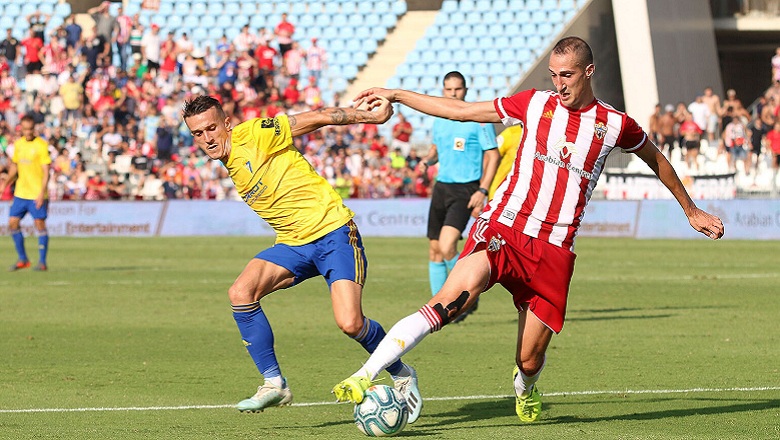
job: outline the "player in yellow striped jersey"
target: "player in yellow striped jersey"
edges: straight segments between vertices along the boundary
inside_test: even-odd
[[[496,173],[493,179],[488,192],[488,199],[492,199],[499,185],[508,174],[512,167],[516,158],[518,149],[523,133],[523,125],[519,124],[505,128],[497,137],[498,150],[501,157]]]
[[[29,212],[33,218],[35,229],[38,236],[39,263],[32,269],[39,271],[47,270],[46,258],[48,249],[48,234],[46,224],[46,220],[48,212],[48,185],[51,160],[47,142],[35,134],[35,122],[31,115],[26,115],[21,118],[20,124],[22,137],[14,141],[14,150],[10,168],[5,180],[0,183],[0,194],[4,191],[6,186],[15,182],[13,203],[9,212],[9,231],[14,243],[18,256],[17,262],[12,265],[9,270],[14,271],[30,267],[31,264],[26,253],[23,236],[20,226],[21,219]]]
[[[322,275],[329,286],[335,320],[341,330],[359,343],[371,354],[386,333],[380,324],[363,316],[361,299],[367,264],[361,237],[352,219],[354,215],[324,178],[320,176],[293,146],[293,137],[305,134],[327,125],[344,125],[358,123],[384,124],[392,114],[392,108],[386,99],[376,103],[370,108],[327,108],[293,115],[251,119],[233,127],[217,99],[206,96],[199,96],[184,104],[182,115],[193,136],[195,144],[211,159],[221,161],[228,171],[240,196],[250,208],[273,228],[277,235],[275,245],[257,254],[245,267],[228,291],[234,317],[247,350],[264,378],[264,382],[253,396],[240,402],[236,407],[241,411],[257,412],[269,407],[288,405],[292,400],[292,394],[277,362],[271,327],[260,305],[260,300],[269,293],[295,285],[309,278]],[[399,361],[387,368],[396,382],[396,386],[408,395],[410,390],[417,392],[415,371]]]

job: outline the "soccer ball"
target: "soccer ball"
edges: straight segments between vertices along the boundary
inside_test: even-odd
[[[392,436],[402,431],[407,423],[409,413],[405,399],[400,392],[387,385],[374,385],[365,391],[363,402],[355,406],[353,416],[358,429],[367,436],[374,437]]]

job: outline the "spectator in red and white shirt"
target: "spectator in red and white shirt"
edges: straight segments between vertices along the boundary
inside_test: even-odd
[[[123,6],[118,7],[118,14],[116,18],[117,24],[115,34],[115,41],[117,53],[119,57],[121,70],[126,70],[130,49],[130,36],[133,29],[133,19],[129,16],[124,14]]]
[[[430,333],[437,331],[473,306],[482,292],[499,283],[509,290],[519,314],[519,328],[513,384],[517,398],[517,413],[523,422],[536,421],[541,409],[541,398],[535,386],[544,365],[546,351],[554,333],[562,330],[570,281],[574,270],[574,240],[586,206],[610,151],[616,148],[635,154],[648,164],[678,201],[693,228],[711,239],[721,238],[724,227],[720,219],[696,207],[669,162],[632,118],[595,98],[591,83],[595,69],[592,52],[585,40],[568,36],[556,44],[549,59],[549,69],[556,91],[525,90],[513,96],[484,102],[469,102],[443,97],[434,97],[403,90],[369,89],[356,97],[374,99],[378,95],[431,115],[453,120],[512,125],[523,124],[524,131],[514,165],[472,228],[462,253],[442,289],[417,312],[399,321],[355,375],[372,380],[387,366],[409,351]],[[347,394],[336,386],[336,398],[343,401],[350,400]]]
[[[300,48],[297,42],[292,42],[292,48],[283,54],[284,64],[290,77],[298,79],[300,74],[301,69],[304,57],[304,53]]]
[[[306,64],[309,75],[314,77],[318,80],[321,78],[322,72],[326,68],[327,58],[327,53],[325,49],[317,44],[319,39],[313,37],[311,40],[311,46],[306,51]]]

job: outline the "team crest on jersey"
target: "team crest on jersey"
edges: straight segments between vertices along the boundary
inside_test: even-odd
[[[495,237],[491,237],[490,241],[487,247],[487,251],[491,252],[495,252],[499,251],[503,243],[503,240],[499,238],[494,236]]]
[[[597,122],[594,127],[595,135],[598,140],[603,140],[607,132],[607,128],[605,124],[602,122]]]
[[[261,120],[261,128],[274,128],[274,120],[271,118],[266,118]]]

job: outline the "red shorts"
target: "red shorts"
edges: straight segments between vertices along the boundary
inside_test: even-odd
[[[567,299],[576,256],[573,252],[513,230],[506,226],[479,219],[473,225],[461,254],[461,258],[484,248],[489,261],[491,272],[486,291],[496,283],[500,284],[512,294],[514,303],[518,311],[529,310],[548,327],[558,334],[562,329],[565,316]]]

